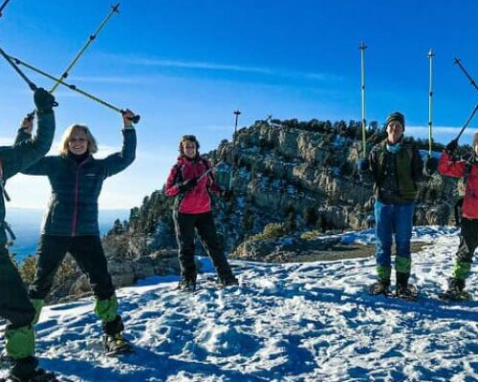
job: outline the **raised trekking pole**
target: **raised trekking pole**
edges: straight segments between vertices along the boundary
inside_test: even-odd
[[[458,65],[465,75],[470,81],[471,85],[477,89],[478,91],[478,86],[474,80],[464,67],[461,62],[461,59],[457,58],[454,58],[454,63]]]
[[[10,0],[5,0],[0,7],[0,19],[3,15],[3,11],[5,7],[6,7]]]
[[[49,79],[57,82],[61,85],[66,87],[108,108],[121,114],[123,114],[127,111],[117,107],[89,93],[81,89],[74,85],[66,83],[62,80],[55,77],[17,58],[7,55],[8,58],[18,65],[21,65]],[[140,115],[136,115],[132,120],[134,123],[138,123],[140,119]]]
[[[87,49],[95,39],[111,18],[115,13],[119,13],[119,2],[118,4],[111,6],[111,10],[105,19],[101,23],[99,26],[90,37],[68,66],[59,79],[54,78],[56,82],[49,92],[51,94],[55,91],[62,81],[68,77],[69,73]],[[34,117],[34,111],[27,114],[27,119],[32,120]]]
[[[0,46],[0,55],[4,57],[6,60],[20,76],[27,84],[32,91],[34,91],[38,88],[22,71],[11,59],[4,51]],[[0,177],[0,191],[4,196],[7,201],[10,201],[10,198],[5,188],[5,184],[3,178],[4,177]],[[15,235],[11,232],[11,236],[13,240],[15,239]],[[4,229],[9,229],[7,225]],[[56,101],[54,105],[57,105]]]
[[[464,67],[461,62],[462,61],[458,58],[454,58],[454,63],[458,65],[465,75],[470,81],[471,85],[476,89],[478,90],[478,86],[474,80]],[[455,139],[458,143],[458,141],[465,129],[466,129],[478,110],[478,104],[476,104],[471,114],[460,131],[458,135]]]
[[[433,100],[433,58],[435,55],[432,49],[430,49],[427,55],[429,59],[429,116],[428,120],[429,134],[429,157],[431,157],[433,140],[432,142],[432,122]]]
[[[471,122],[478,110],[478,103],[477,103],[474,108],[472,112],[462,128],[459,133],[455,139],[458,143],[459,138],[460,138],[464,131],[468,126],[470,122]]]
[[[362,110],[361,114],[362,116],[362,152],[363,158],[366,158],[367,153],[366,152],[366,118],[365,109],[366,111],[365,104],[365,50],[368,47],[362,42],[359,48],[361,52],[361,90]]]
[[[68,77],[70,71],[75,65],[79,59],[84,53],[111,18],[115,13],[119,13],[119,2],[118,4],[111,6],[111,10],[107,17],[103,21],[97,29],[93,34],[89,36],[89,38],[83,47],[78,53],[69,65],[60,78],[55,84],[50,91],[52,94],[60,84],[60,82]]]
[[[33,91],[37,89],[38,87],[27,77],[13,60],[6,54],[4,50],[0,47],[0,55],[4,57],[6,60],[20,76],[28,85],[31,90]]]
[[[233,112],[235,116],[235,124],[233,140],[233,157],[232,155],[233,161],[232,172],[230,177],[229,180],[229,190],[233,189],[232,188],[233,177],[235,172],[236,166],[236,140],[237,132],[238,120],[239,116],[241,113],[239,109],[238,109]]]

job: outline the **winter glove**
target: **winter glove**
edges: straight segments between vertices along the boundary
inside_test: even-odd
[[[191,178],[181,183],[178,187],[179,191],[182,192],[186,192],[192,190],[197,184],[197,178]]]
[[[225,191],[221,191],[220,194],[221,197],[227,200],[231,200],[233,198],[234,194],[233,190],[223,190]]]
[[[362,158],[357,161],[357,168],[359,172],[364,172],[368,171],[370,166],[369,161],[367,158]]]
[[[43,88],[39,88],[35,90],[34,95],[34,102],[36,106],[38,114],[42,114],[52,112],[52,108],[58,105],[53,96],[53,95],[48,92],[44,89]]]
[[[449,143],[448,143],[445,149],[446,151],[449,155],[453,155],[456,150],[458,147],[458,141],[455,139],[454,139]]]
[[[437,171],[438,165],[438,161],[435,157],[429,156],[425,164],[425,170],[427,175],[431,176]]]

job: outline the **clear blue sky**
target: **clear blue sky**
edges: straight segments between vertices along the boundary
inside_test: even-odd
[[[120,107],[130,107],[143,117],[137,128],[139,141],[137,161],[126,171],[105,183],[101,200],[101,208],[129,208],[139,204],[144,196],[161,187],[177,154],[177,144],[182,134],[197,134],[204,152],[215,148],[220,141],[232,136],[235,108],[241,109],[240,126],[246,126],[270,114],[281,119],[361,120],[359,42],[364,41],[369,47],[366,52],[367,120],[382,122],[391,111],[400,110],[406,115],[408,135],[427,137],[429,64],[427,54],[431,47],[437,54],[434,61],[435,73],[434,121],[436,140],[445,143],[455,136],[478,100],[478,93],[453,63],[453,57],[460,57],[470,73],[478,79],[477,28],[478,2],[459,0],[444,2],[425,0],[328,0],[240,0],[171,0],[165,1],[127,0],[121,2],[121,13],[113,18],[72,71],[68,81]],[[113,2],[104,0],[60,1],[11,0],[0,20],[0,46],[9,53],[56,75],[61,74],[89,36],[106,16]],[[59,89],[56,94],[60,106],[57,110],[58,131],[56,141],[68,125],[79,121],[89,125],[106,153],[120,147],[121,117],[115,113],[67,90]],[[0,61],[0,142],[11,143],[19,122],[32,108],[31,93],[8,65]],[[9,183],[14,206],[44,207],[49,193],[46,180],[20,176]],[[52,82],[31,74],[31,78],[39,85],[49,88]],[[477,131],[478,120],[472,123],[468,133]],[[470,134],[464,134],[461,143],[470,142]]]

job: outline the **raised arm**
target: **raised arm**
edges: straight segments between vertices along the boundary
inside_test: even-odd
[[[444,151],[443,152],[439,160],[438,169],[441,174],[446,176],[455,177],[459,178],[465,176],[465,170],[466,162],[462,160],[458,161],[453,161],[452,158],[448,152]]]
[[[43,89],[39,87],[34,94],[34,99],[37,110],[37,133],[32,138],[28,137],[24,140],[15,143],[14,146],[2,148],[1,155],[4,177],[6,179],[27,168],[46,155],[51,146],[53,140],[55,128],[55,120],[53,108],[56,104],[53,96]]]
[[[122,130],[123,136],[123,141],[122,150],[105,158],[105,178],[116,174],[120,172],[130,165],[135,160],[137,142],[135,130],[131,120],[136,116],[129,110],[127,110],[123,115],[123,123],[124,129]]]

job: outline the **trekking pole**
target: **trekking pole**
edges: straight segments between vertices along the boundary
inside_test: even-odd
[[[102,105],[123,115],[126,111],[115,106],[81,89],[74,85],[66,83],[62,80],[55,77],[17,58],[10,56],[6,56],[10,59],[16,63],[16,64],[24,66],[29,69],[45,77],[57,82],[62,85]],[[138,123],[140,119],[140,115],[136,115],[131,119],[133,123]],[[29,117],[32,114],[28,114]]]
[[[432,121],[433,99],[433,58],[435,55],[431,48],[427,55],[429,59],[429,117],[428,121],[429,131],[429,157],[431,157],[433,140],[432,142]]]
[[[464,67],[461,62],[461,59],[457,58],[455,58],[454,61],[454,63],[458,65],[465,75],[470,81],[472,86],[475,87],[478,91],[478,86],[471,76]]]
[[[233,154],[232,159],[233,163],[231,177],[230,175],[229,182],[229,190],[232,190],[232,186],[236,165],[236,140],[237,132],[238,120],[239,116],[241,113],[239,109],[237,109],[237,110],[233,112],[235,116],[235,124],[233,140]]]
[[[3,11],[5,7],[6,7],[10,0],[5,0],[0,7],[0,19],[3,15]]]
[[[362,42],[359,48],[361,51],[361,88],[362,110],[362,148],[363,158],[366,158],[366,125],[365,102],[365,50],[368,47]]]
[[[52,93],[55,91],[60,84],[60,82],[68,77],[70,71],[75,65],[79,59],[84,53],[86,50],[96,38],[97,36],[108,22],[115,13],[119,13],[119,8],[120,2],[118,4],[111,6],[111,10],[107,17],[103,21],[94,33],[90,36],[88,40],[81,50],[78,53],[56,83],[49,92]]]
[[[62,81],[68,77],[69,73],[74,66],[78,61],[81,56],[83,55],[86,50],[96,38],[97,36],[108,22],[114,13],[119,13],[119,3],[111,7],[111,10],[107,17],[104,19],[100,25],[90,37],[86,43],[68,66],[59,79],[55,79],[56,82],[49,92],[51,95],[55,91]],[[27,114],[26,118],[31,121],[34,117],[34,111]]]
[[[471,121],[477,112],[478,110],[478,103],[477,103],[474,108],[471,114],[460,131],[458,135],[455,139],[458,143],[458,141],[464,131],[468,126]]]
[[[470,81],[471,85],[476,89],[478,90],[478,86],[474,80],[464,67],[461,62],[461,59],[457,58],[454,58],[454,63],[457,64],[462,71],[465,75]],[[459,139],[466,128],[471,121],[478,110],[478,103],[473,110],[470,116],[456,138],[454,139],[458,142]]]
[[[0,55],[4,57],[7,61],[20,76],[28,85],[31,90],[34,91],[38,88],[22,71],[14,61],[6,54],[4,50],[0,47]]]

